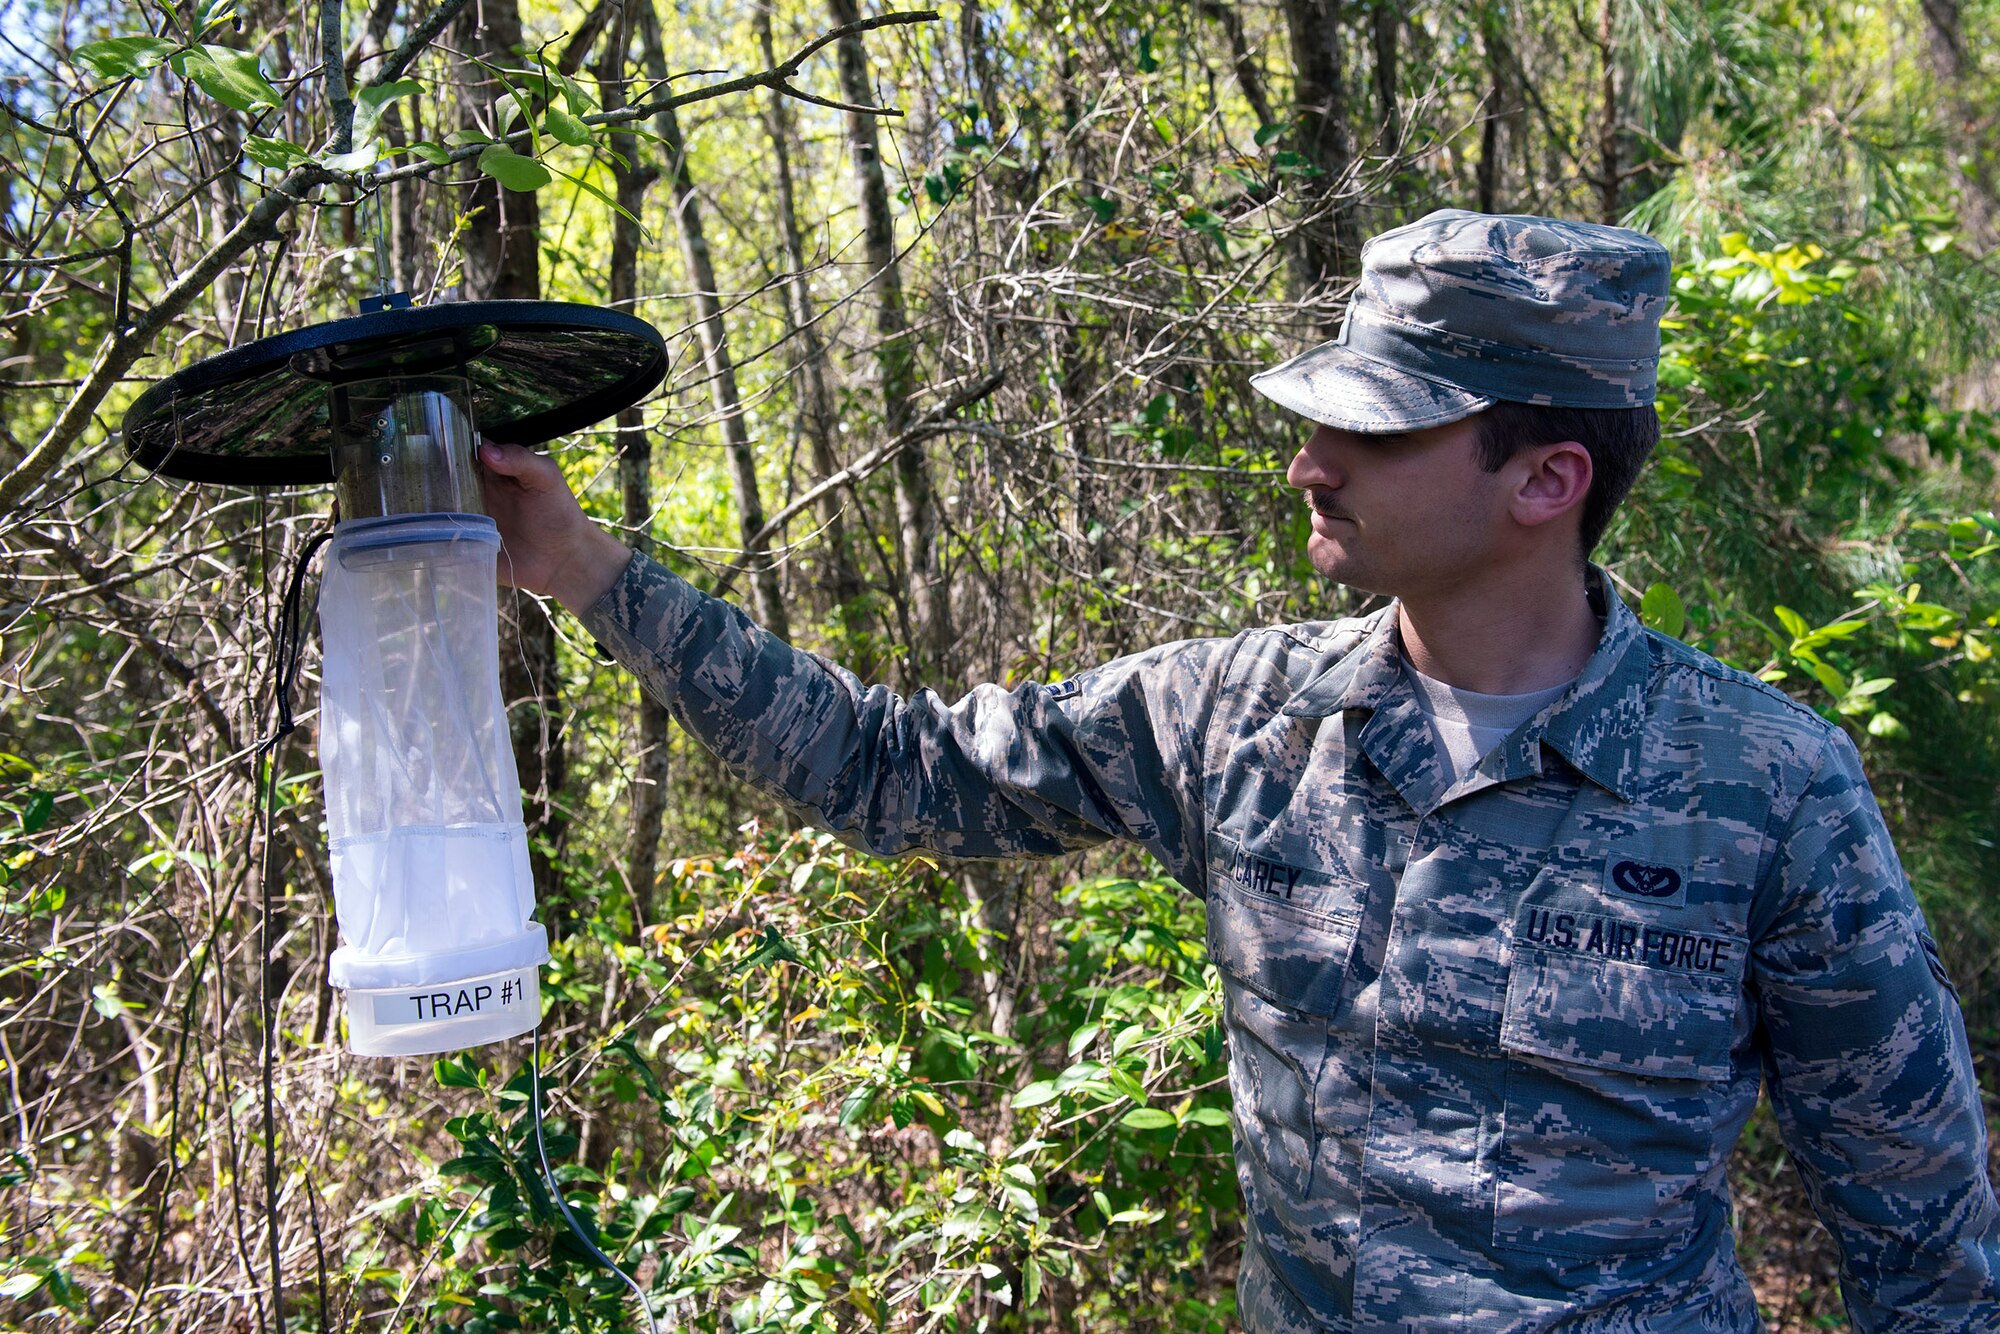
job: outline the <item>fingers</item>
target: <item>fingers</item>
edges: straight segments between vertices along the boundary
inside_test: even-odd
[[[546,490],[563,485],[560,470],[551,458],[519,445],[504,445],[489,441],[483,441],[478,454],[482,465],[496,474],[513,479],[525,487],[535,490]]]

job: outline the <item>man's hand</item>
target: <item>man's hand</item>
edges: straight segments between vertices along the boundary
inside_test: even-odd
[[[498,526],[503,545],[498,564],[499,580],[530,592],[551,596],[573,613],[581,614],[613,586],[631,558],[630,550],[586,518],[554,460],[521,446],[482,443],[478,454],[485,471],[483,492],[487,511]]]

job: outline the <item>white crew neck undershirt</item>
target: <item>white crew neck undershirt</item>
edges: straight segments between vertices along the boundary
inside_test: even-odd
[[[1449,765],[1454,784],[1475,768],[1481,760],[1519,727],[1571,688],[1573,680],[1527,694],[1495,695],[1462,690],[1422,674],[1405,658],[1401,664],[1421,710],[1429,719]]]

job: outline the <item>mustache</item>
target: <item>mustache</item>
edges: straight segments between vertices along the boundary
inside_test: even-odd
[[[1314,512],[1329,518],[1352,520],[1352,516],[1337,502],[1333,491],[1323,488],[1311,488],[1306,491],[1306,499],[1309,506]]]

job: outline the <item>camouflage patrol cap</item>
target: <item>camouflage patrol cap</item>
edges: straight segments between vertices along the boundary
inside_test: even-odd
[[[1362,273],[1338,337],[1253,377],[1251,384],[1267,398],[1313,421],[1359,433],[1397,432],[1454,422],[1501,401],[1583,408],[1622,408],[1649,405],[1655,398],[1660,319],[1667,301],[1670,260],[1661,243],[1632,229],[1538,217],[1443,210],[1375,237],[1362,248]]]

